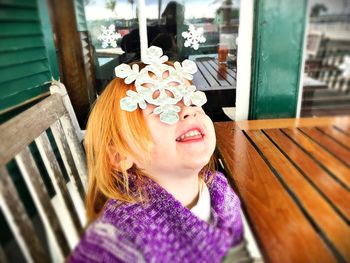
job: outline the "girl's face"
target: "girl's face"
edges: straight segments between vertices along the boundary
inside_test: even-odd
[[[144,169],[151,174],[154,173],[177,173],[193,171],[198,172],[209,162],[210,158],[214,151],[216,143],[215,133],[213,124],[211,120],[205,113],[201,107],[193,106],[185,106],[182,101],[177,104],[181,109],[179,116],[180,120],[172,125],[166,124],[160,121],[159,115],[153,113],[153,109],[157,107],[149,104],[143,112],[144,117],[151,133],[153,144],[150,163],[146,164],[138,164],[140,168]]]

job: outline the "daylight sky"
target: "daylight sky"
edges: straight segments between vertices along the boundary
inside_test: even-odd
[[[116,18],[121,19],[129,19],[135,16],[137,0],[135,2],[133,9],[127,0],[117,0],[117,5],[116,12],[113,12],[105,8],[105,4],[106,0],[90,0],[91,3],[85,7],[86,18],[90,20]],[[221,4],[222,0],[179,0],[178,2],[185,5],[185,18],[189,18],[214,17],[215,11]],[[311,6],[317,3],[323,3],[328,9],[328,14],[343,14],[345,13],[350,14],[350,0],[309,0],[310,7]],[[158,0],[146,0],[146,10],[148,18],[158,18]],[[172,0],[162,0],[162,9],[163,11],[167,3]],[[234,7],[239,7],[240,0],[232,0]]]
[[[87,5],[85,9],[87,20],[106,19],[112,18],[125,19],[129,19],[136,15],[135,14],[137,0],[135,0],[134,8],[132,11],[132,7],[127,0],[117,0],[117,4],[116,13],[113,12],[105,8],[105,0],[90,0],[91,4]],[[221,4],[221,0],[195,0],[187,1],[181,0],[177,2],[185,5],[185,17],[187,18],[214,17],[215,11]],[[158,18],[158,0],[146,0],[146,6],[147,18]],[[162,9],[163,11],[167,3],[172,0],[162,0]],[[239,0],[233,0],[233,5],[239,7]]]

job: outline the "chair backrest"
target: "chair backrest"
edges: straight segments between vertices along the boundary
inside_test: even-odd
[[[26,262],[61,262],[67,256],[78,241],[86,221],[84,203],[87,173],[85,155],[70,113],[70,101],[65,98],[66,92],[53,94],[34,106],[13,118],[0,126],[0,208]],[[23,199],[13,178],[9,171],[9,163],[16,165],[28,191],[35,206],[36,216],[28,215]],[[42,172],[44,168],[54,190],[54,194],[50,194]],[[5,249],[0,247],[0,262],[6,262],[6,256]],[[44,234],[40,236],[40,231],[34,218],[35,216],[39,218]],[[37,159],[41,159],[42,166],[40,170]]]

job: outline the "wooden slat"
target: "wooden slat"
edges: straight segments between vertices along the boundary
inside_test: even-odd
[[[0,206],[18,244],[22,251],[25,258],[27,262],[50,262],[48,255],[44,251],[42,245],[37,237],[33,226],[31,222],[19,197],[15,187],[6,169],[5,169],[3,165],[0,169]]]
[[[350,151],[345,148],[340,144],[333,140],[329,137],[315,128],[309,127],[299,128],[303,132],[313,140],[331,153],[337,158],[343,162],[349,167],[350,165]]]
[[[0,84],[21,78],[27,77],[32,75],[37,74],[48,72],[50,72],[50,69],[49,64],[47,58],[43,59],[31,62],[24,63],[18,64],[16,66],[16,70],[12,70],[14,69],[10,67],[5,67],[1,69],[0,74]]]
[[[4,165],[8,162],[27,145],[31,142],[44,131],[64,113],[65,109],[63,105],[59,93],[51,96],[22,113],[13,118],[0,126],[0,136],[2,143],[0,150],[0,166]]]
[[[344,127],[350,127],[350,120],[349,116],[328,117],[312,118],[302,118],[298,119],[294,118],[284,119],[272,119],[260,120],[244,121],[240,121],[236,122],[239,127],[243,130],[247,130],[252,129],[252,130],[261,129],[270,129],[296,127],[304,127],[325,126],[329,126],[334,125]]]
[[[227,71],[230,76],[234,79],[236,80],[236,73],[232,68],[228,67]],[[216,60],[212,59],[214,60],[210,60],[210,62],[213,66],[214,68],[218,68],[219,65],[217,60],[215,59]]]
[[[199,70],[193,75],[193,83],[197,88],[199,90],[207,90],[209,86],[209,84],[205,78],[203,76]],[[200,62],[196,62],[198,68],[198,63]]]
[[[208,61],[201,61],[202,64],[213,78],[214,78],[219,82],[220,86],[222,86],[233,85],[227,81],[223,76],[219,74],[219,68],[215,69],[209,65]]]
[[[63,176],[58,163],[52,149],[48,138],[46,133],[42,133],[35,141],[37,146],[45,166],[48,173],[50,177],[55,190],[58,197],[61,201],[66,207],[69,212],[74,226],[79,236],[82,232],[82,227],[79,220],[77,212],[64,180]]]
[[[80,177],[71,152],[66,138],[62,127],[59,121],[56,121],[51,127],[51,129],[61,156],[65,166],[67,173],[74,185],[76,190],[79,194],[83,202],[84,202],[86,194]]]
[[[316,163],[312,159],[312,158],[302,151],[298,145],[293,142],[285,135],[279,130],[274,129],[270,129],[264,131],[278,146],[288,157],[305,175],[320,191],[322,193],[329,198],[330,202],[340,211],[349,222],[350,218],[350,193],[347,191],[340,185],[326,172]]]
[[[350,137],[350,125],[342,124],[338,123],[340,124],[334,124],[335,127],[347,135],[349,135]]]
[[[68,113],[66,113],[60,118],[60,122],[61,124],[66,138],[70,149],[73,154],[72,156],[79,175],[80,177],[80,181],[81,181],[85,191],[86,193],[87,183],[87,165],[86,161],[85,154],[77,136],[77,134],[71,119]]]
[[[205,67],[200,60],[197,64],[199,70],[204,77],[207,81],[209,84],[210,88],[220,86],[218,82],[210,73]]]
[[[281,184],[258,153],[250,143],[238,127],[235,128],[233,122],[222,123],[215,123],[217,138],[217,147],[219,151],[225,167],[229,174],[231,179],[236,187],[241,199],[244,200],[244,208],[253,231],[257,237],[258,242],[265,259],[268,262],[335,262],[336,260],[329,249],[317,234],[289,195],[284,190]],[[304,247],[300,244],[308,244]]]
[[[226,65],[224,65],[222,66],[226,68],[226,73],[228,73],[224,76],[221,76],[225,79],[226,79],[229,85],[235,85],[236,81],[235,78],[232,77],[229,73],[230,70],[228,66]],[[211,68],[215,70],[220,74],[220,69],[219,71],[220,66],[216,65],[218,64],[213,63],[213,60],[208,60],[210,61],[206,61],[206,62]]]
[[[26,147],[20,154],[16,156],[16,161],[21,172],[24,180],[28,188],[46,229],[54,238],[58,245],[58,247],[63,256],[68,256],[70,249],[68,243],[61,226],[57,215],[50,201],[50,198],[38,169],[28,147]]]
[[[337,159],[326,151],[320,146],[314,142],[309,139],[299,131],[296,129],[283,129],[282,131],[290,137],[294,141],[298,144],[315,159],[317,160],[330,172],[349,190],[350,188],[350,176],[348,176],[350,173],[350,169]]]
[[[248,135],[254,143],[269,162],[278,175],[284,182],[287,188],[292,192],[295,199],[300,205],[300,207],[309,218],[310,223],[315,223],[315,230],[320,232],[323,237],[328,240],[327,244],[337,253],[341,254],[343,259],[350,259],[350,232],[350,228],[332,208],[328,202],[312,187],[302,175],[272,143],[261,131],[257,130],[246,131]]]
[[[320,130],[335,140],[339,143],[346,147],[350,150],[350,136],[348,136],[334,127],[318,127],[319,131]]]

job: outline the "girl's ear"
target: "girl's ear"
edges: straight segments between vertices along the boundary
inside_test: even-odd
[[[108,152],[109,157],[111,164],[115,170],[127,170],[131,168],[133,166],[134,162],[132,156],[129,155],[127,156],[122,157],[115,149],[115,147],[111,146]]]

